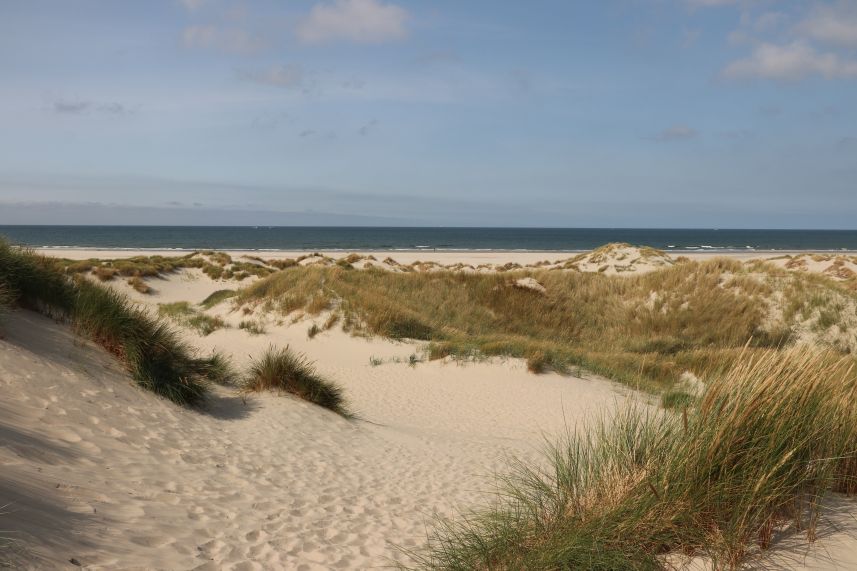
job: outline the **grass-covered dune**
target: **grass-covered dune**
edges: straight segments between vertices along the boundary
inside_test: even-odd
[[[783,351],[768,350],[744,355],[732,369],[712,379],[704,394],[680,414],[631,409],[584,432],[570,436],[549,450],[546,469],[521,466],[500,484],[498,503],[488,510],[439,523],[425,550],[412,553],[415,568],[459,570],[599,569],[669,569],[679,556],[703,556],[720,569],[735,568],[770,546],[775,533],[788,523],[814,541],[822,498],[829,492],[857,493],[857,387],[853,359],[805,347]]]
[[[221,380],[231,374],[224,359],[217,355],[206,358],[197,357],[194,351],[182,341],[168,325],[134,306],[121,294],[88,280],[67,275],[54,259],[42,257],[0,241],[0,291],[5,292],[5,302],[19,304],[67,321],[81,334],[93,340],[118,358],[127,368],[132,377],[139,385],[179,404],[191,405],[200,403],[205,395],[208,381]]]
[[[526,358],[531,371],[582,367],[641,388],[660,390],[675,383],[687,370],[697,375],[730,367],[749,342],[750,352],[785,346],[797,340],[810,340],[846,353],[857,349],[857,296],[853,290],[826,277],[800,274],[762,263],[745,264],[729,258],[701,262],[687,261],[642,275],[617,276],[571,271],[534,271],[482,274],[442,271],[430,273],[397,273],[374,270],[351,270],[340,267],[292,267],[271,275],[239,291],[235,302],[285,314],[299,309],[313,315],[328,310],[340,316],[343,327],[354,332],[431,341],[431,357],[505,355]],[[521,286],[523,278],[533,278],[544,290]]]

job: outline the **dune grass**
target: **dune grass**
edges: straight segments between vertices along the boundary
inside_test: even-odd
[[[228,289],[222,289],[214,292],[207,297],[199,305],[205,309],[210,309],[226,300],[234,297],[238,293],[234,290]]]
[[[185,268],[199,268],[212,279],[233,279],[241,281],[252,275],[262,277],[269,275],[278,269],[278,264],[269,264],[258,258],[256,263],[234,260],[225,252],[203,251],[180,256],[139,256],[117,259],[59,260],[58,262],[66,273],[73,274],[90,273],[101,281],[110,281],[117,277],[138,278],[163,276]]]
[[[145,294],[149,294],[152,292],[152,288],[139,276],[135,276],[128,279],[127,283],[135,290],[140,293]]]
[[[746,352],[729,371],[711,380],[697,404],[677,414],[631,406],[616,415],[567,436],[548,450],[545,469],[518,464],[511,475],[500,480],[499,501],[486,511],[468,514],[455,521],[440,521],[424,550],[411,553],[414,568],[459,570],[588,569],[667,569],[676,556],[703,556],[719,568],[735,568],[764,552],[777,530],[788,524],[805,531],[808,541],[814,540],[822,497],[829,492],[857,493],[857,389],[852,358],[803,347],[781,351]]]
[[[287,347],[278,349],[272,346],[258,359],[253,361],[248,374],[241,386],[243,392],[278,391],[285,392],[312,403],[331,410],[345,417],[352,417],[347,407],[341,388],[318,374],[313,365],[304,355],[295,353]]]
[[[125,366],[138,385],[178,404],[193,405],[202,402],[209,380],[226,376],[227,372],[221,369],[222,360],[215,357],[198,358],[190,347],[183,343],[168,325],[137,308],[122,294],[85,279],[71,279],[57,264],[55,260],[36,255],[29,251],[12,247],[0,240],[0,280],[11,293],[14,302],[59,319],[67,320],[77,332],[93,340],[118,358]]]
[[[159,316],[169,318],[178,324],[196,331],[202,336],[206,336],[219,329],[228,327],[222,318],[205,314],[194,307],[189,302],[183,301],[165,304],[160,304],[158,308]]]
[[[0,280],[0,317],[1,319],[4,313],[9,309],[13,302],[13,297],[12,293],[7,285]]]
[[[833,314],[837,324],[824,330],[832,346],[845,339],[839,350],[857,350],[853,327],[857,326],[856,294],[825,278],[800,275],[765,264],[744,264],[728,258],[699,262],[686,261],[644,275],[618,276],[570,271],[536,270],[489,274],[469,274],[457,272],[397,273],[378,270],[350,271],[337,267],[290,267],[240,290],[235,302],[247,306],[267,306],[284,314],[299,310],[314,315],[329,309],[341,317],[343,328],[354,333],[430,341],[432,358],[502,355],[526,359],[533,372],[585,368],[636,387],[659,392],[675,384],[686,370],[700,375],[730,366],[750,340],[752,351],[783,346],[805,333],[822,339],[816,324],[827,325]],[[521,277],[533,277],[547,289],[543,294],[513,286]]]
[[[243,320],[240,322],[238,327],[243,330],[252,335],[260,335],[265,334],[266,330],[264,326],[261,322],[256,320],[249,319],[247,320]]]

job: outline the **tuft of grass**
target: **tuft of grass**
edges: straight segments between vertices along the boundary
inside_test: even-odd
[[[570,434],[548,448],[546,470],[518,463],[512,473],[500,480],[499,502],[488,509],[467,515],[456,522],[440,521],[430,536],[427,549],[410,554],[417,569],[668,569],[672,556],[700,556],[709,559],[715,568],[734,569],[764,554],[777,530],[788,527],[805,530],[808,542],[814,541],[822,497],[829,492],[857,492],[857,383],[851,358],[805,347],[781,351],[745,352],[728,371],[712,379],[697,404],[680,415],[659,413],[636,405]]]
[[[314,323],[308,328],[307,335],[309,339],[313,339],[320,331],[321,333],[321,328],[315,323]]]
[[[252,335],[260,335],[265,333],[264,325],[260,322],[255,320],[242,320],[239,324],[239,329],[245,330]]]
[[[207,297],[199,305],[206,309],[210,309],[228,299],[233,297],[238,293],[234,290],[228,289],[222,289],[214,292]]]
[[[140,293],[145,294],[151,293],[151,288],[143,279],[138,276],[133,277],[129,278],[127,283],[135,290]]]
[[[383,359],[374,356],[370,356],[369,360],[370,366],[374,367],[379,366],[383,364]]]
[[[686,392],[679,390],[671,390],[661,395],[661,406],[666,409],[682,409],[692,405],[696,399],[694,396]]]
[[[286,392],[307,401],[329,409],[347,418],[352,416],[348,410],[341,388],[318,374],[313,364],[303,355],[292,352],[288,347],[278,349],[272,346],[258,359],[252,362],[248,375],[241,387],[243,392],[257,392],[270,390]]]
[[[99,281],[104,282],[113,280],[114,278],[119,272],[115,269],[111,267],[104,266],[100,266],[93,269],[92,273],[96,276]]]
[[[227,326],[221,317],[210,316],[195,309],[189,302],[182,301],[165,304],[160,304],[158,308],[159,316],[169,318],[181,325],[197,331],[201,336],[206,336],[217,330]]]
[[[542,351],[538,351],[528,357],[526,362],[527,370],[532,373],[537,374],[541,374],[547,372],[550,366],[550,361],[547,354]]]
[[[203,367],[207,378],[212,382],[221,385],[233,385],[238,381],[239,376],[230,357],[223,353],[215,351],[203,363]]]
[[[198,358],[164,322],[137,308],[123,295],[111,289],[84,279],[71,279],[56,260],[37,255],[27,250],[12,247],[0,239],[0,281],[11,294],[12,301],[53,317],[67,320],[75,330],[102,346],[123,363],[136,383],[142,387],[179,404],[188,405],[198,404],[203,400],[214,364],[210,358]]]

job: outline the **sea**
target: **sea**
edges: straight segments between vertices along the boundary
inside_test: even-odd
[[[402,251],[544,251],[567,252],[586,251],[611,242],[624,242],[672,251],[710,251],[714,252],[761,251],[857,251],[857,230],[691,229],[575,228],[354,227],[290,227],[122,226],[76,226],[0,225],[0,236],[13,243],[32,247],[161,250],[165,249],[186,250],[206,249],[233,250],[357,251],[361,250]]]

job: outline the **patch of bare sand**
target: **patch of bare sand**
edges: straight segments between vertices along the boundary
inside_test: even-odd
[[[219,347],[243,363],[270,344],[289,345],[316,360],[320,371],[341,384],[361,420],[347,421],[330,412],[289,397],[264,394],[243,401],[227,389],[217,388],[205,412],[184,410],[135,387],[111,356],[72,335],[66,327],[31,312],[19,311],[6,317],[0,349],[0,466],[0,505],[10,504],[0,528],[14,531],[15,547],[9,556],[17,569],[67,568],[72,557],[88,569],[360,569],[385,565],[401,556],[394,546],[413,547],[424,542],[427,520],[435,513],[443,515],[487,501],[494,472],[506,472],[510,455],[537,462],[543,434],[553,434],[587,415],[612,408],[629,394],[622,387],[603,380],[529,375],[519,361],[458,364],[438,362],[407,365],[408,356],[420,349],[414,344],[355,338],[329,330],[308,341],[305,324],[269,326],[267,334],[254,336],[233,326],[202,338],[189,330],[183,333],[202,349]],[[150,305],[162,299],[199,301],[219,285],[175,276],[165,280],[155,296],[136,295]],[[373,367],[370,356],[383,361]]]

